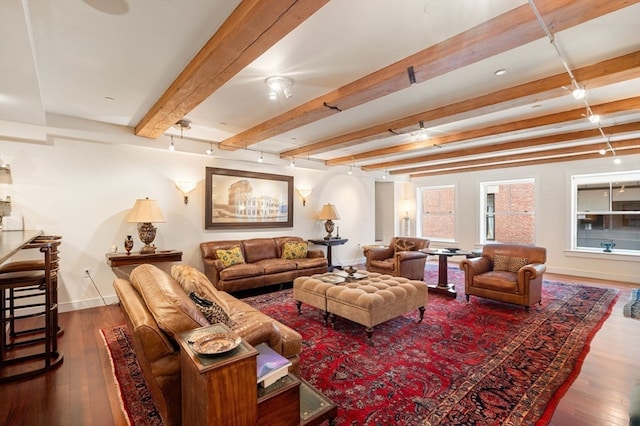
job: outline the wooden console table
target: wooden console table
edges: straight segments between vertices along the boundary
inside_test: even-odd
[[[106,255],[107,263],[113,268],[130,265],[148,263],[171,262],[178,262],[182,260],[182,252],[175,250],[159,250],[154,253],[147,254],[135,253],[107,253]]]

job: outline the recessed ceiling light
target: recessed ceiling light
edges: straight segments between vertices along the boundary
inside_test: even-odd
[[[494,74],[497,76],[501,76],[507,73],[506,69],[499,69],[497,70],[496,70]]]

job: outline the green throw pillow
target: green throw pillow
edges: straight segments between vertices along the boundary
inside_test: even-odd
[[[216,256],[223,264],[225,268],[237,264],[241,264],[245,263],[245,262],[240,246],[236,246],[227,250],[221,249],[215,250]]]
[[[283,244],[282,259],[298,259],[307,257],[308,250],[308,246],[307,242],[300,242],[288,241]]]

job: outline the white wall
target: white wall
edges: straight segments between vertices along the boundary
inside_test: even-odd
[[[117,274],[106,264],[105,255],[113,244],[122,252],[125,235],[132,235],[135,241],[134,252],[142,246],[137,234],[136,225],[124,221],[137,198],[149,197],[157,200],[167,222],[156,224],[158,231],[154,244],[160,249],[175,249],[183,251],[183,262],[200,268],[202,264],[198,245],[201,241],[291,235],[307,238],[319,238],[325,235],[323,222],[316,219],[321,206],[329,202],[335,204],[342,218],[336,221],[341,237],[350,239],[346,245],[333,247],[333,263],[347,265],[363,261],[360,246],[374,242],[374,180],[362,173],[335,173],[335,168],[324,171],[265,164],[255,162],[223,160],[201,155],[146,148],[123,143],[115,144],[56,136],[46,144],[16,142],[0,137],[0,157],[12,167],[12,185],[0,185],[0,196],[11,195],[14,212],[23,215],[26,229],[42,229],[46,234],[62,235],[59,299],[61,311],[101,305],[102,301],[90,280],[83,277],[83,267],[89,267],[99,291],[110,304],[116,300],[112,283]],[[294,187],[313,188],[305,207],[294,189],[294,228],[275,228],[246,231],[238,230],[204,230],[204,179],[207,166],[294,176]],[[186,205],[173,182],[183,179],[198,180],[197,188],[192,192]],[[143,140],[148,146],[158,142]]]
[[[480,247],[479,222],[480,182],[509,179],[536,178],[536,244],[547,248],[547,267],[550,272],[580,276],[640,283],[640,257],[621,253],[580,253],[571,251],[570,231],[571,225],[571,175],[636,170],[640,169],[640,155],[621,156],[622,161],[621,165],[614,165],[610,156],[598,159],[524,167],[499,169],[477,172],[461,173],[416,179],[412,182],[415,187],[435,185],[454,184],[456,188],[456,245],[468,249]],[[438,247],[437,243],[431,245]]]

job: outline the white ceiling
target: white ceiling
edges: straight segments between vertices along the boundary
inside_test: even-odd
[[[0,121],[47,125],[54,114],[134,128],[241,1],[227,0],[0,0]],[[183,133],[186,138],[202,140],[202,153],[213,142],[219,142],[471,28],[529,2],[521,0],[331,0],[185,116],[192,121],[192,129]],[[276,154],[335,136],[565,72],[561,59],[542,32],[540,39],[344,111],[251,145],[248,149]],[[630,6],[554,34],[556,45],[572,70],[640,50],[640,3],[630,0]],[[496,108],[496,112],[475,114],[468,118],[450,116],[424,124],[432,137],[583,107],[568,95],[539,101],[529,98],[513,102],[510,108]],[[586,119],[547,128],[533,128],[507,135],[444,146],[443,151],[559,132],[594,128]],[[308,155],[308,160],[322,161],[409,142],[408,135],[392,136]],[[633,79],[588,90],[588,100],[591,105],[640,96],[640,74]],[[282,74],[294,80],[293,97],[269,100],[265,77]],[[630,110],[604,117],[603,126],[640,121],[640,105]],[[424,154],[424,150],[353,162],[357,167]],[[498,69],[508,70],[502,77],[493,74]],[[181,134],[171,127],[164,134]],[[157,143],[166,146],[166,137],[160,137]]]

